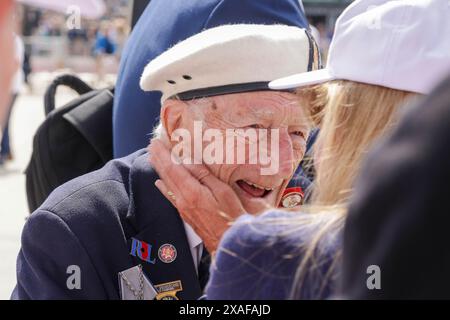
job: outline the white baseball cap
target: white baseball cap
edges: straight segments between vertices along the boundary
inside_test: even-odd
[[[330,46],[327,67],[321,70],[298,74],[272,81],[269,85],[270,89],[279,90],[290,89],[339,79],[378,85],[395,89],[426,94],[446,75],[450,72],[450,0],[399,0],[395,1],[377,0],[357,0],[346,9],[337,20],[333,39]]]

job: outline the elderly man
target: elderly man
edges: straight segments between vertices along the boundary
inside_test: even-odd
[[[149,63],[141,77],[141,88],[148,91],[157,90],[162,92],[162,101],[160,136],[172,154],[163,161],[201,162],[207,163],[208,173],[198,179],[207,179],[210,173],[229,185],[242,206],[229,208],[223,203],[220,211],[231,218],[244,211],[256,213],[268,206],[276,206],[296,167],[302,158],[309,130],[306,109],[291,92],[269,91],[268,82],[280,77],[317,68],[317,49],[307,31],[296,27],[253,25],[231,25],[210,29],[181,42]],[[170,199],[174,192],[165,188],[149,161],[150,154],[143,149],[127,157],[109,162],[104,168],[71,181],[54,191],[44,204],[31,215],[24,228],[17,266],[18,285],[11,296],[16,299],[196,299],[200,297],[208,275],[208,255],[201,240],[187,223],[183,223],[177,210],[166,197]],[[228,144],[231,136],[241,139],[241,146],[249,147],[239,161],[240,144]],[[260,145],[257,153],[249,151],[254,144]],[[179,180],[178,188],[190,189]],[[226,158],[232,151],[235,156]],[[270,138],[263,143],[265,135]]]

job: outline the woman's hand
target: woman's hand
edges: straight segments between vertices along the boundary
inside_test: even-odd
[[[149,146],[150,162],[159,175],[160,179],[155,182],[156,186],[169,201],[176,207],[184,221],[188,223],[202,239],[205,246],[210,253],[214,253],[223,234],[229,227],[232,222],[239,216],[245,212],[239,199],[231,187],[211,174],[208,168],[203,165],[185,165],[180,162],[175,164],[172,160],[170,151],[160,139],[154,139]]]

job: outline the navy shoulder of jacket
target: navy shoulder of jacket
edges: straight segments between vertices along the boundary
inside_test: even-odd
[[[182,299],[195,299],[202,295],[182,221],[176,210],[160,193],[153,184],[158,177],[148,162],[148,155],[143,149],[125,158],[111,161],[101,169],[75,179],[57,188],[38,210],[32,213],[25,225],[22,234],[22,244],[17,261],[17,285],[12,295],[12,299],[120,299],[118,273],[140,264],[145,274],[154,285],[180,280],[183,284],[183,290],[178,297]],[[152,247],[156,249],[167,243],[172,244],[178,249],[177,260],[167,265],[158,260]],[[133,238],[148,244],[148,254],[150,258],[145,260],[129,253]],[[74,266],[80,271],[81,284],[80,288],[71,288],[66,284]]]
[[[317,231],[326,221],[321,221],[308,225],[296,223],[296,216],[304,213],[298,213],[278,211],[271,211],[259,216],[243,215],[235,223],[225,234],[216,253],[215,262],[211,265],[210,280],[206,289],[207,298],[213,300],[231,300],[235,299],[266,300],[305,299],[324,299],[329,297],[335,292],[336,278],[339,268],[334,268],[335,257],[340,245],[341,231],[325,237],[316,250],[314,263],[310,262],[306,265],[306,273],[299,273],[299,268],[305,256],[305,250],[312,240]]]

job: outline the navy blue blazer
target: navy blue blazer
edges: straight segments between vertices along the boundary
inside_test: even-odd
[[[320,257],[315,264],[309,263],[305,266],[306,273],[297,290],[292,291],[298,269],[303,260],[306,247],[314,237],[317,230],[325,223],[326,219],[313,224],[303,226],[295,223],[295,216],[303,213],[297,213],[278,211],[272,211],[259,216],[243,215],[235,223],[225,234],[216,253],[215,262],[211,265],[209,282],[206,288],[206,295],[208,300],[268,300],[301,299],[323,299],[330,298],[335,292],[337,288],[337,279],[340,268],[334,265],[336,254],[340,249],[341,243],[341,229],[335,230],[323,238],[316,250],[315,257]]]
[[[139,80],[144,68],[150,61],[175,44],[203,30],[226,24],[246,23],[263,24],[284,24],[306,28],[308,24],[298,0],[170,0],[152,0],[139,20],[129,39],[123,52],[118,79],[116,85],[113,113],[113,130],[114,154],[115,158],[125,156],[147,146],[152,130],[159,120],[161,94],[157,92],[143,92],[139,86]]]
[[[120,299],[118,273],[141,264],[146,277],[155,285],[181,280],[182,290],[177,293],[178,299],[198,299],[202,293],[182,220],[177,211],[164,197],[154,185],[158,176],[149,164],[148,155],[144,149],[125,158],[111,161],[101,169],[75,179],[56,189],[39,209],[32,214],[26,223],[22,235],[22,244],[17,261],[17,285],[12,295],[11,299]],[[66,282],[71,274],[67,273],[68,267],[74,265],[79,267],[81,279],[81,289],[69,289]],[[166,244],[171,244],[177,251],[176,259],[170,263],[161,259],[157,250]],[[133,254],[133,238],[146,244],[145,254]]]

